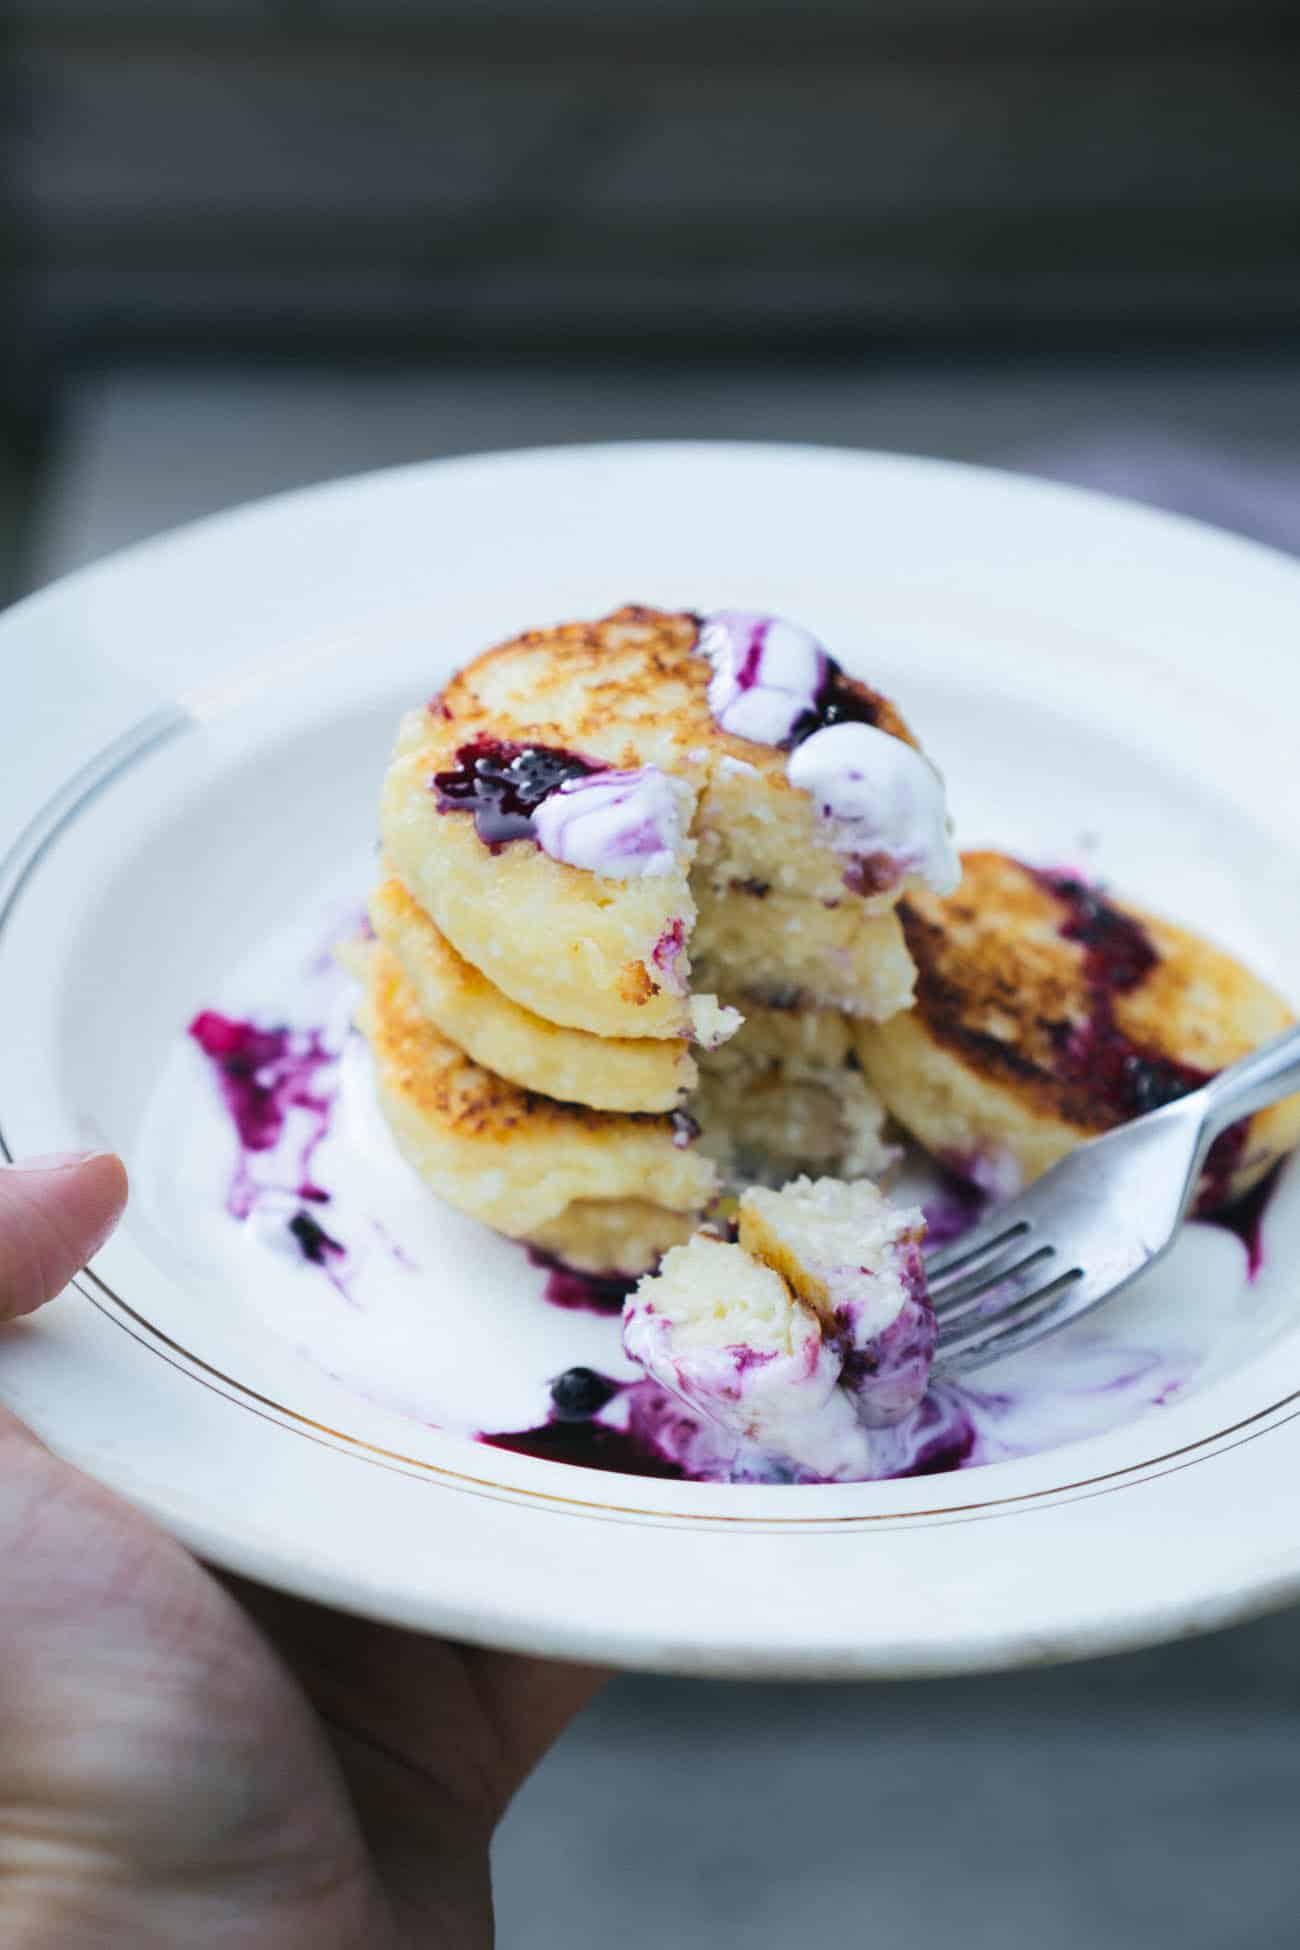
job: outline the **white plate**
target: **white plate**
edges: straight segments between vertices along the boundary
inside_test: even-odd
[[[379,1261],[366,1311],[220,1213],[227,1135],[182,1027],[197,1007],[257,1008],[297,980],[304,940],[324,937],[365,887],[377,781],[396,716],[469,653],[518,628],[638,600],[704,608],[737,602],[795,615],[899,700],[946,771],[961,838],[1089,864],[1136,894],[1217,934],[1287,989],[1300,962],[1300,778],[1294,765],[1300,570],[1266,551],[1095,497],[958,466],[812,449],[681,445],[547,451],[399,470],[276,499],[129,552],[20,606],[0,623],[6,697],[0,836],[0,1136],[15,1155],[99,1140],[122,1148],[137,1181],[128,1221],[75,1289],[0,1349],[0,1393],[54,1445],[133,1497],[214,1561],[360,1611],[485,1642],[686,1672],[826,1675],[937,1672],[1083,1655],[1236,1619],[1300,1593],[1300,1544],[1289,1487],[1300,1469],[1299,1176],[1274,1200],[1262,1275],[1247,1286],[1238,1242],[1204,1229],[1159,1285],[1118,1304],[1113,1345],[1169,1355],[1182,1388],[1149,1388],[1142,1413],[1085,1440],[948,1476],[835,1487],[711,1486],[577,1470],[473,1443],[463,1431],[537,1421],[543,1377],[576,1361],[613,1364],[611,1323],[549,1308],[520,1253],[420,1196],[355,1104],[336,1137],[418,1264]]]

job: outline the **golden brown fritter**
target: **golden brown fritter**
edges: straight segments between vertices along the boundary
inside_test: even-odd
[[[483,1068],[437,1031],[418,1007],[396,958],[378,942],[358,958],[365,991],[357,1020],[370,1045],[379,1104],[405,1158],[435,1194],[511,1237],[530,1238],[552,1228],[575,1202],[649,1202],[671,1213],[697,1215],[709,1205],[717,1189],[716,1169],[667,1117],[618,1114],[560,1102],[521,1088]]]
[[[661,1112],[674,1108],[697,1080],[697,1066],[684,1039],[603,1037],[548,1022],[509,999],[456,952],[395,877],[389,877],[372,894],[368,908],[375,933],[399,960],[417,1003],[435,1027],[481,1065],[513,1083],[556,1099],[614,1111]]]
[[[996,852],[964,854],[962,885],[947,899],[912,890],[898,914],[917,971],[915,1007],[885,1024],[859,1024],[856,1041],[864,1068],[893,1115],[930,1151],[962,1168],[1030,1180],[1080,1141],[1180,1095],[1286,1026],[1294,1017],[1282,999],[1226,953],[1189,931],[1099,893],[1071,875],[1039,872]],[[1218,1197],[1241,1193],[1300,1139],[1299,1097],[1254,1116],[1234,1152],[1220,1148],[1208,1190]]]
[[[693,615],[630,606],[596,622],[532,631],[474,659],[428,708],[407,715],[386,777],[380,823],[391,867],[458,953],[509,999],[549,1022],[607,1037],[715,1040],[722,1031],[713,987],[696,993],[688,957],[698,909],[729,888],[760,886],[806,904],[811,927],[823,903],[837,903],[836,949],[862,958],[876,952],[869,924],[895,905],[899,889],[865,895],[845,889],[845,859],[831,848],[811,797],[789,783],[785,752],[719,730],[708,707],[709,661],[696,650],[700,624]],[[450,775],[485,738],[499,745],[566,753],[599,765],[629,770],[653,764],[685,787],[689,829],[668,872],[621,880],[564,864],[526,842],[486,845],[466,812],[441,810],[434,779]],[[748,980],[762,992],[791,985],[781,942],[756,901],[740,965],[709,966],[710,981],[740,993]],[[880,729],[912,743],[907,727],[886,698],[844,680]],[[894,966],[870,1006],[877,1012],[904,1005],[908,985]],[[896,933],[881,945],[901,961]],[[799,957],[799,981],[807,981],[808,955]]]

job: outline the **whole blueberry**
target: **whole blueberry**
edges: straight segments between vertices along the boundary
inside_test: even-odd
[[[550,1387],[553,1419],[564,1421],[584,1421],[597,1414],[618,1391],[620,1385],[586,1366],[574,1366],[554,1379]]]

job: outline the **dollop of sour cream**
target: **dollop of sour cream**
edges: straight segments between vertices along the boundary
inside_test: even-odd
[[[721,730],[753,742],[779,747],[799,739],[786,764],[791,784],[815,798],[832,848],[873,869],[868,884],[883,890],[916,873],[943,895],[953,892],[960,881],[960,862],[952,842],[941,776],[912,745],[868,723],[845,717],[813,731],[829,680],[838,668],[812,633],[785,619],[743,610],[724,610],[707,617],[697,645],[713,666],[707,694],[712,717]],[[736,761],[723,759],[724,770]]]
[[[942,896],[954,892],[961,878],[960,861],[951,837],[943,784],[937,771],[925,756],[904,741],[865,723],[847,722],[826,727],[805,740],[790,756],[787,769],[791,783],[814,798],[833,849],[861,860],[883,859],[891,864],[899,877],[917,873]]]
[[[790,738],[800,717],[813,709],[830,667],[827,654],[809,631],[781,618],[736,609],[713,613],[703,624],[698,646],[714,667],[707,694],[711,712],[720,729],[749,741],[779,746]]]
[[[534,834],[543,851],[558,861],[608,877],[626,879],[666,874],[678,864],[680,846],[689,811],[690,794],[683,784],[652,765],[635,770],[610,770],[569,779],[540,803],[531,814]]]

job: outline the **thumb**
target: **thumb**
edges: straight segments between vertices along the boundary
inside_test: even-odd
[[[41,1158],[0,1167],[0,1322],[31,1313],[55,1296],[106,1240],[119,1218],[127,1197],[127,1175],[121,1160],[111,1153]]]

